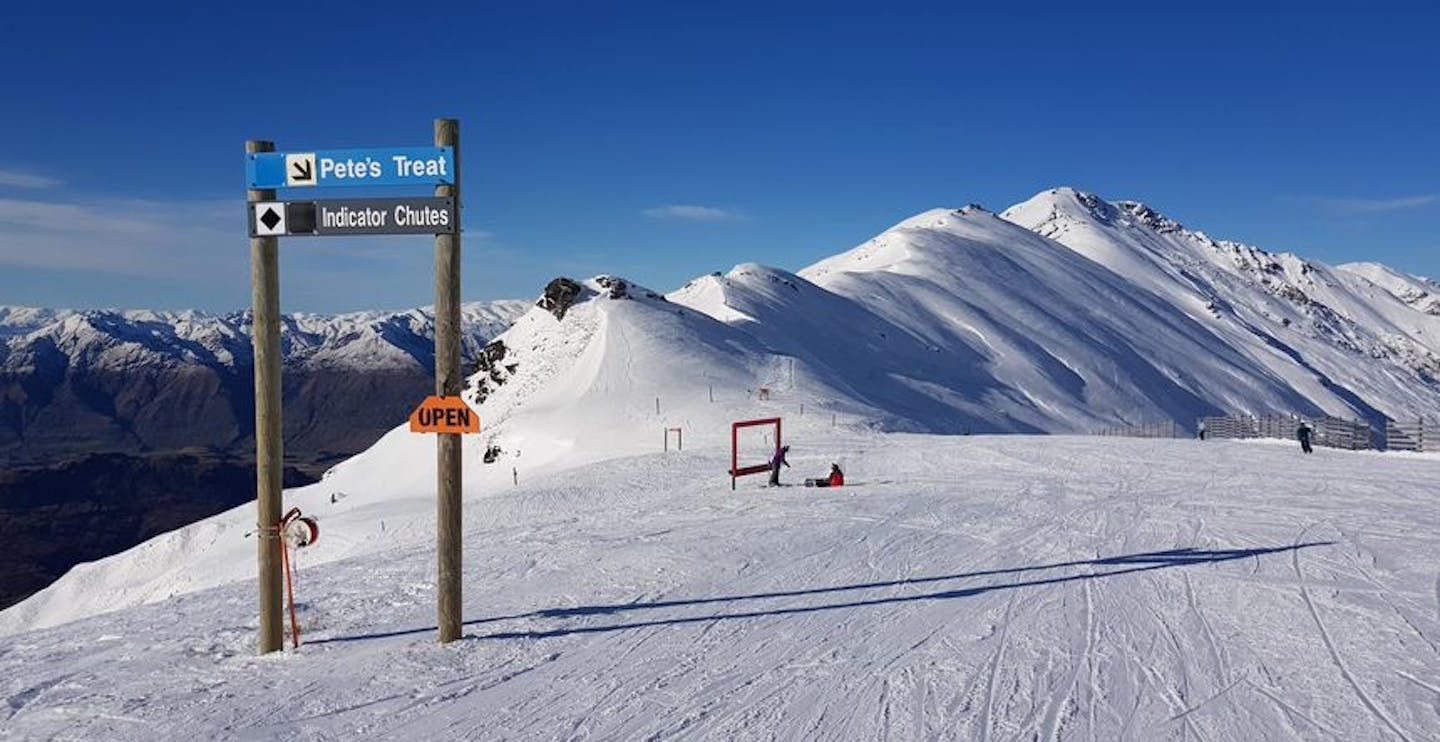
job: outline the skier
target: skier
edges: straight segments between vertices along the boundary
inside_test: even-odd
[[[1198,437],[1201,441],[1205,440],[1206,430],[1205,422],[1202,420],[1198,422],[1197,429]]]
[[[1307,421],[1302,420],[1296,430],[1296,436],[1300,443],[1303,452],[1307,454],[1314,452],[1311,445],[1311,434],[1312,430]]]
[[[786,459],[786,454],[789,450],[789,446],[782,446],[777,448],[770,461],[770,472],[769,486],[780,486],[779,476],[781,464],[787,467],[791,466]]]

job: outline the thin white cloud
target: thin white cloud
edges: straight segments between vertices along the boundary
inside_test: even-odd
[[[693,205],[665,205],[644,210],[644,215],[653,219],[673,221],[714,222],[742,221],[746,219],[744,215],[733,211],[712,207]]]
[[[1440,203],[1440,193],[1433,193],[1384,199],[1316,196],[1288,199],[1294,202],[1335,213],[1348,214],[1372,214],[1418,208]]]
[[[164,202],[135,200],[106,200],[86,202],[63,202],[0,198],[0,266],[86,271],[142,277],[212,279],[218,270],[243,269],[248,262],[248,235],[243,201]]]
[[[0,170],[0,186],[33,189],[40,189],[56,187],[62,185],[61,181],[45,176],[10,170]]]

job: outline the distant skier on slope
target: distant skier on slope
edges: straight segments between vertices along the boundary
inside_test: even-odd
[[[1307,421],[1302,420],[1296,430],[1296,436],[1300,443],[1303,452],[1307,454],[1312,453],[1311,438],[1312,430]]]
[[[779,476],[781,464],[787,467],[791,466],[786,459],[786,455],[790,446],[782,446],[777,448],[770,461],[770,473],[769,486],[780,486]]]
[[[1202,441],[1205,440],[1206,434],[1206,427],[1205,422],[1202,420],[1198,422],[1197,431],[1198,439]]]
[[[843,486],[844,480],[843,473],[837,463],[832,463],[830,472],[827,478],[809,479],[805,481],[806,486],[823,487],[838,487]]]

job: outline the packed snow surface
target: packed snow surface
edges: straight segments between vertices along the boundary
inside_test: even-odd
[[[1304,457],[1293,444],[1022,436],[934,436],[853,431],[796,420],[788,482],[822,474],[843,453],[849,484],[841,489],[763,488],[759,476],[730,491],[724,444],[626,457],[468,490],[465,514],[464,640],[441,647],[434,628],[433,503],[425,496],[395,499],[378,480],[331,505],[322,486],[294,491],[286,499],[321,518],[322,540],[301,557],[296,591],[304,642],[299,651],[256,657],[255,583],[244,579],[161,602],[6,637],[0,647],[0,737],[127,740],[178,738],[639,739],[1436,739],[1440,734],[1440,522],[1433,490],[1440,464],[1433,456],[1323,450]],[[232,541],[240,570],[253,569],[253,542],[222,529],[195,532]],[[391,446],[388,465],[405,465]]]

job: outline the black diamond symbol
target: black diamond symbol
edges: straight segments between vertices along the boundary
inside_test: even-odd
[[[270,230],[274,230],[277,224],[282,221],[282,217],[277,213],[273,207],[267,207],[265,213],[260,217],[260,221]]]

